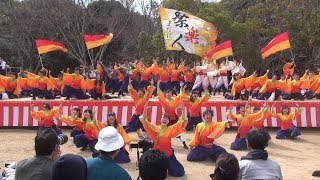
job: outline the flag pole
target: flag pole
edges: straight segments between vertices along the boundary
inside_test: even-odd
[[[39,57],[42,68],[43,70],[44,67],[41,55],[39,53]]]
[[[94,54],[92,49],[90,49],[90,53],[92,56],[91,55],[92,59],[92,63],[91,61],[93,67],[95,63],[94,62]]]
[[[91,50],[87,49],[88,55],[89,53],[89,58],[91,62],[91,63],[93,67],[93,63],[90,51]]]
[[[292,57],[293,64],[295,64],[295,62],[293,52],[291,47],[290,47],[291,59]]]

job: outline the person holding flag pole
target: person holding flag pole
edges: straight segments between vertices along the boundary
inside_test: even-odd
[[[111,33],[108,35],[103,34],[93,35],[84,35],[84,39],[87,49],[88,54],[91,62],[91,65],[94,66],[93,57],[93,53],[92,49],[97,47],[102,46],[100,49],[99,53],[98,54],[101,52],[101,49],[103,49],[105,45],[111,41],[113,37],[113,34]]]

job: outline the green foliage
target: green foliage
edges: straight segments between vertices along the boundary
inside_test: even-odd
[[[144,57],[147,61],[151,61],[154,56],[154,48],[152,44],[152,37],[148,35],[145,31],[141,31],[138,37],[138,47],[139,55],[140,57]]]

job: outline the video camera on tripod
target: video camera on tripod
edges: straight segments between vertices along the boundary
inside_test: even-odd
[[[130,150],[132,153],[132,149],[137,149],[137,157],[136,168],[138,171],[138,164],[140,157],[140,152],[143,153],[153,148],[154,146],[153,142],[149,140],[145,139],[142,139],[137,142],[139,143],[131,143],[130,146]],[[139,151],[139,149],[142,149],[142,151]]]

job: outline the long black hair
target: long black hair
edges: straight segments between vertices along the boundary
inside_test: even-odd
[[[87,109],[83,112],[86,113],[87,111],[90,115],[91,120],[93,120],[93,111],[91,109]],[[86,118],[83,118],[83,120],[86,120]]]
[[[49,110],[51,110],[51,105],[50,107],[49,103],[43,103],[43,108]]]
[[[237,180],[238,178],[240,169],[239,168],[239,164],[237,159],[233,154],[225,153],[223,154],[221,154],[216,161],[214,173],[209,176],[214,180]]]
[[[82,118],[82,116],[81,111],[79,107],[74,107],[73,110],[77,112],[77,116],[78,118]]]
[[[112,126],[117,129],[118,123],[116,118],[116,114],[114,112],[110,112],[109,114],[108,112],[108,117],[111,116],[113,116],[115,120],[113,125],[110,124],[108,118],[107,120],[107,124],[108,126]]]
[[[195,90],[191,92],[190,98],[191,102],[195,102],[196,99],[193,98],[193,94],[197,94],[199,98],[200,96],[200,95],[199,91],[197,91]]]

